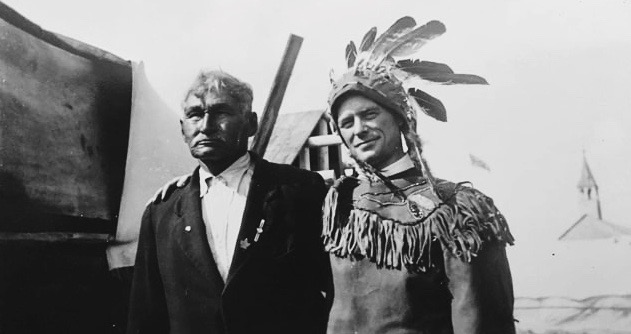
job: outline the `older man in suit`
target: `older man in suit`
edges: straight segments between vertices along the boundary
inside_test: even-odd
[[[329,260],[321,245],[321,206],[326,190],[322,178],[316,173],[268,162],[247,150],[248,138],[257,131],[257,116],[251,111],[252,95],[251,88],[226,72],[202,72],[189,90],[183,104],[183,115],[180,122],[184,139],[199,164],[187,185],[176,189],[165,199],[148,205],[143,215],[131,294],[128,333],[320,333],[325,331],[332,298]]]

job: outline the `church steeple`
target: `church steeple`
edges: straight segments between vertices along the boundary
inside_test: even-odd
[[[584,151],[583,153],[583,167],[580,180],[577,185],[580,193],[580,205],[583,213],[602,220],[602,215],[597,184],[589,166]]]

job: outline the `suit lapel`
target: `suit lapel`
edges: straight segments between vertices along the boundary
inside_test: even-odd
[[[196,170],[188,186],[182,190],[182,194],[179,198],[174,210],[177,216],[177,220],[175,224],[172,232],[185,254],[194,264],[199,271],[209,278],[221,283],[223,286],[223,281],[211,252],[206,232],[206,228],[202,217],[198,170]]]
[[[267,162],[252,154],[252,158],[256,161],[247,199],[243,217],[232,261],[226,282],[227,287],[234,277],[247,262],[255,248],[254,236],[263,216],[263,202],[267,193],[271,190],[271,177]]]

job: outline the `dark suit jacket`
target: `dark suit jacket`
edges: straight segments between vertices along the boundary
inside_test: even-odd
[[[291,166],[274,164],[253,156],[255,166],[251,185],[232,263],[225,285],[218,271],[210,250],[201,213],[198,170],[195,171],[189,185],[178,189],[163,202],[149,205],[143,216],[131,294],[128,333],[324,333],[333,296],[329,261],[321,246],[321,205],[326,191],[322,178],[316,173],[300,170]],[[265,220],[263,231],[255,243],[254,238],[262,218]]]

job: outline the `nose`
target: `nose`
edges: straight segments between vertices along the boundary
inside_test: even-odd
[[[356,118],[353,125],[353,134],[356,135],[360,135],[366,132],[366,125],[364,121],[360,118]]]
[[[199,124],[199,128],[200,132],[206,133],[212,130],[212,126],[211,117],[208,113],[205,113],[203,118],[202,119]]]

